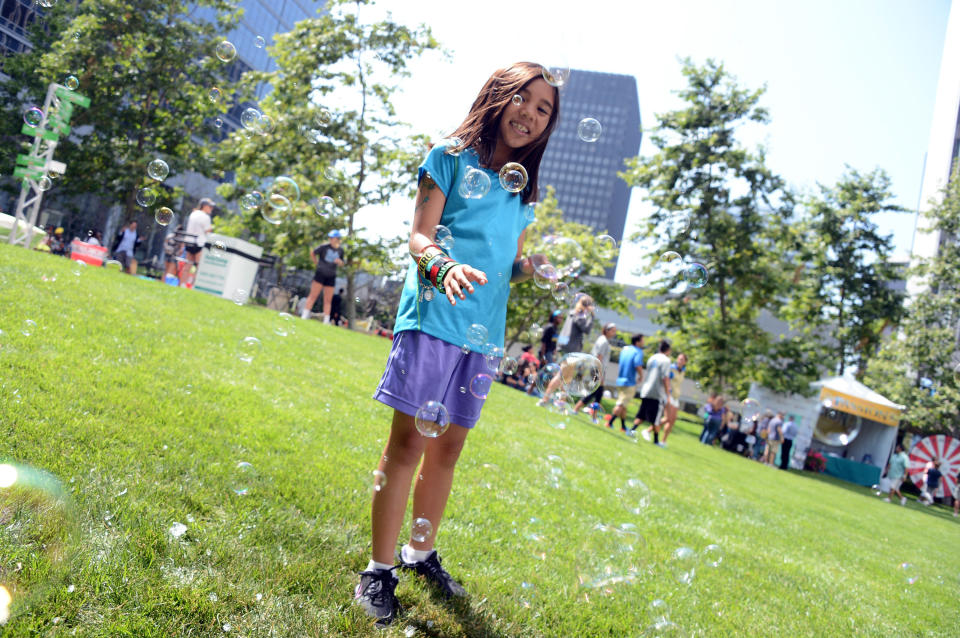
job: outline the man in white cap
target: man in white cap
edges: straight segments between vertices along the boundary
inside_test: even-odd
[[[333,230],[328,233],[328,242],[319,246],[311,252],[310,257],[316,268],[308,297],[301,313],[301,318],[310,319],[312,308],[321,291],[323,292],[323,323],[329,323],[333,293],[336,282],[337,267],[344,264],[344,251],[341,245],[342,233],[338,230]]]

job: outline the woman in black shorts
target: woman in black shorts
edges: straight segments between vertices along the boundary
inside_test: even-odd
[[[301,318],[310,319],[313,306],[322,289],[323,293],[323,322],[329,324],[332,299],[337,273],[337,266],[343,264],[344,251],[341,245],[341,234],[339,230],[332,230],[328,235],[329,241],[313,250],[310,256],[316,268],[309,295],[301,313]]]

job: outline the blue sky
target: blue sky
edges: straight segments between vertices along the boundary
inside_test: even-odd
[[[523,58],[548,63],[564,60],[575,68],[628,74],[637,78],[643,127],[653,127],[656,114],[679,106],[674,92],[684,85],[678,58],[719,59],[744,87],[768,86],[762,102],[771,112],[771,123],[760,130],[747,131],[746,143],[767,145],[769,166],[800,191],[813,192],[817,183],[832,184],[848,165],[865,172],[879,166],[889,173],[896,202],[912,211],[917,205],[950,0],[809,0],[803,3],[766,0],[675,0],[665,2],[594,0],[588,3],[534,0],[515,5],[389,0],[377,4],[403,23],[427,22],[452,56],[430,55],[415,61],[396,101],[399,116],[419,132],[441,135],[460,122],[484,80],[498,67]],[[401,221],[412,217],[412,203],[402,200],[368,214],[359,221],[388,234],[407,232]],[[897,258],[908,256],[915,222],[911,214],[878,216],[880,227],[894,236]],[[624,245],[617,280],[626,283],[636,280],[628,274],[641,251]],[[626,228],[633,230],[648,210],[639,192],[634,190]],[[640,151],[644,156],[655,152],[647,132]]]

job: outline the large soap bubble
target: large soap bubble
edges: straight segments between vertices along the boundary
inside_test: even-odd
[[[602,364],[598,358],[588,353],[572,352],[565,355],[560,362],[563,378],[565,391],[573,396],[582,397],[593,393],[600,384],[602,375]]]
[[[574,277],[581,273],[583,250],[579,243],[571,238],[560,235],[545,235],[541,241],[540,252],[545,255],[550,265],[555,268],[558,278]],[[539,270],[544,267],[538,264],[535,268]]]
[[[834,409],[830,406],[824,406],[817,420],[813,435],[817,440],[830,446],[843,447],[854,441],[859,434],[862,424],[862,418],[857,415],[848,414]]]

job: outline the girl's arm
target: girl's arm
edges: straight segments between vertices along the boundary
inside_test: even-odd
[[[315,267],[318,265],[318,259],[315,253],[315,250],[311,250],[309,254],[311,260]]]
[[[445,196],[430,174],[426,173],[420,182],[408,248],[411,255],[415,260],[433,243],[434,229],[439,224],[445,203]],[[458,264],[447,272],[443,282],[447,297],[451,305],[456,305],[456,298],[465,299],[464,290],[473,294],[474,290],[471,281],[484,285],[487,281],[486,274],[466,264]]]

